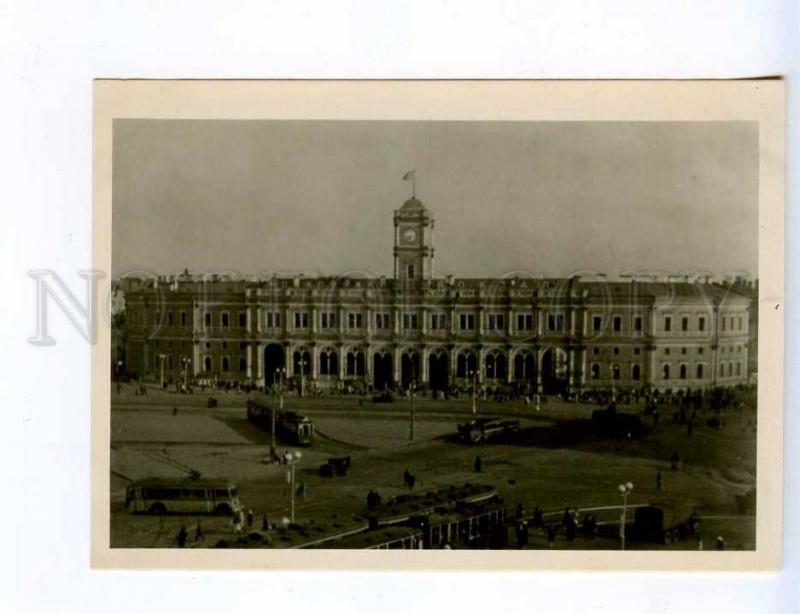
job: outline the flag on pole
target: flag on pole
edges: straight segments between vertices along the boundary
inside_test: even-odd
[[[412,198],[415,198],[415,169],[412,169],[405,174],[402,179],[405,181],[412,181]]]

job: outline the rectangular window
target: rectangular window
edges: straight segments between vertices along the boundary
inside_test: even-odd
[[[527,331],[532,330],[533,326],[533,318],[532,314],[517,314],[517,330]]]
[[[184,328],[187,324],[187,315],[186,311],[181,311],[180,314],[180,325]]]
[[[336,327],[336,320],[334,312],[323,312],[321,315],[321,327],[324,329],[331,329]]]
[[[172,311],[168,311],[167,314],[167,324],[171,326],[173,323],[173,315]]]
[[[615,316],[613,319],[613,331],[616,332],[620,332],[622,329],[622,318],[619,316]]]
[[[220,317],[220,324],[222,328],[227,328],[229,325],[229,316],[228,312],[221,312]]]
[[[309,324],[308,316],[308,312],[294,312],[294,324],[295,328],[301,329],[308,328],[308,322]]]
[[[409,264],[411,265],[407,265],[407,278],[410,279],[414,279],[415,277],[415,268],[413,264]]]
[[[548,331],[562,331],[564,328],[564,314],[549,314],[548,317]]]
[[[444,330],[446,327],[446,323],[445,314],[431,314],[431,330]]]
[[[727,318],[723,317],[721,319],[721,330],[724,331],[725,331],[726,327],[726,319]]]
[[[242,328],[246,328],[247,326],[247,313],[244,311],[240,311],[239,314],[239,327]]]
[[[738,317],[738,330],[743,330],[743,319],[740,315],[740,317]]]
[[[488,316],[488,331],[500,331],[504,330],[505,326],[504,315],[500,314],[490,313]]]
[[[266,327],[269,328],[273,328],[275,327],[273,315],[274,315],[273,312],[266,312]]]
[[[403,314],[403,326],[405,330],[413,330],[417,329],[417,314]]]
[[[382,330],[386,330],[390,328],[389,319],[389,313],[376,313],[375,316],[376,329]]]
[[[594,332],[598,332],[601,331],[602,327],[602,317],[600,316],[593,316],[592,321],[592,327]]]
[[[204,323],[205,327],[210,328],[211,326],[211,313],[209,312],[205,312],[204,315]]]
[[[698,330],[702,332],[705,330],[705,317],[701,316],[698,319]]]
[[[664,331],[667,332],[671,332],[671,317],[669,316],[665,316],[664,321]]]
[[[460,314],[460,330],[474,330],[474,314]]]
[[[639,333],[642,332],[642,317],[637,315],[634,319],[634,331]]]
[[[684,332],[688,331],[688,326],[689,318],[684,316],[681,320],[681,328],[682,332]]]

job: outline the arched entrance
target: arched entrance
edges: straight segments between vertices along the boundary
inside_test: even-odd
[[[559,348],[548,348],[544,353],[542,357],[542,380],[543,392],[546,394],[566,394],[568,386],[568,372],[567,355],[565,351]]]
[[[279,379],[279,375],[278,371],[285,368],[285,355],[283,347],[278,344],[268,344],[264,350],[264,376],[265,386],[272,386]]]
[[[516,382],[535,382],[535,359],[532,353],[525,350],[516,353],[514,360],[513,377]]]
[[[420,358],[418,352],[409,352],[402,355],[401,364],[401,385],[407,389],[413,381],[420,382]]]
[[[389,352],[376,353],[373,356],[373,384],[376,390],[382,390],[387,388],[392,382],[392,358]]]
[[[306,349],[302,348],[297,350],[293,353],[293,374],[298,377],[301,376],[307,377],[311,375],[312,371],[312,358],[311,353]]]
[[[429,385],[432,390],[442,390],[448,387],[448,358],[446,353],[442,349],[429,354],[428,367],[428,371]]]
[[[493,350],[485,355],[485,376],[487,380],[506,380],[506,359],[504,353],[498,350]]]
[[[472,350],[463,350],[458,354],[456,368],[457,366],[456,375],[460,379],[473,378],[477,372],[477,356]]]

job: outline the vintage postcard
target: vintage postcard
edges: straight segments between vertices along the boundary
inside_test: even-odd
[[[105,272],[111,313],[94,350],[92,446],[92,561],[99,568],[623,570],[779,570],[782,524],[784,89],[781,80],[705,82],[99,81],[95,84],[95,268]]]

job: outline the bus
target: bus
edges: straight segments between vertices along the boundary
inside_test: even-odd
[[[300,446],[308,446],[312,443],[314,431],[314,424],[309,418],[293,411],[275,409],[276,437],[285,443]],[[249,397],[247,403],[247,414],[248,420],[266,431],[271,433],[272,423],[273,401],[262,393],[252,393]]]
[[[126,510],[132,513],[148,513],[157,515],[171,513],[199,513],[229,515],[241,512],[241,507],[236,486],[227,480],[193,479],[145,478],[131,483],[127,486],[125,506]]]

